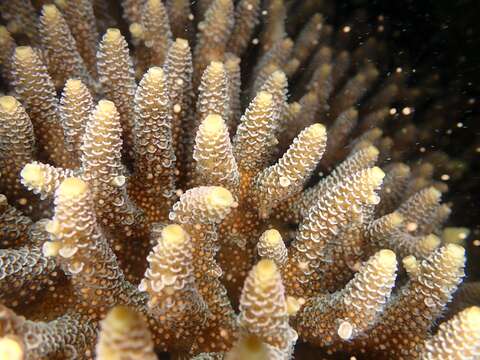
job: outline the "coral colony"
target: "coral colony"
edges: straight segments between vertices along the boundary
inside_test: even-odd
[[[186,359],[478,359],[480,352],[480,307],[465,307],[446,322],[441,318],[464,275],[465,249],[440,237],[451,208],[440,200],[446,184],[432,179],[435,155],[409,162],[403,156],[418,134],[429,129],[429,122],[415,124],[408,117],[415,108],[404,108],[402,129],[391,123],[392,104],[400,98],[415,101],[423,95],[421,89],[408,86],[407,71],[386,69],[380,61],[384,46],[373,38],[352,46],[355,25],[334,29],[321,13],[315,13],[316,1],[305,1],[293,12],[291,2],[279,0],[200,0],[194,4],[184,0],[124,0],[120,4],[89,0],[59,0],[52,3],[15,0],[1,2],[0,61],[4,93],[0,100],[0,235],[0,359],[54,359],[145,360],[165,358]]]

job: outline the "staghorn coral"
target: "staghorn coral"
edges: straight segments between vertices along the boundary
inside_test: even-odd
[[[141,316],[131,309],[123,306],[115,306],[107,315],[101,323],[101,329],[96,350],[96,359],[138,359],[153,360],[157,359],[154,352],[153,346],[153,342],[146,323]]]
[[[422,359],[443,359],[456,358],[458,354],[462,354],[462,358],[474,358],[479,355],[479,338],[480,334],[479,325],[480,308],[475,306],[466,309],[461,312],[452,319],[447,322],[442,324],[437,334],[425,344],[426,350],[422,356]],[[453,352],[449,349],[455,349]]]
[[[12,359],[156,359],[165,357],[203,359],[262,359],[319,358],[406,359],[475,358],[479,353],[478,307],[466,308],[435,329],[464,276],[465,248],[440,239],[452,205],[440,202],[448,188],[436,178],[437,169],[450,160],[445,153],[432,153],[424,160],[411,158],[410,146],[422,137],[427,143],[430,126],[405,119],[403,127],[391,121],[391,105],[406,99],[418,104],[429,82],[420,90],[408,84],[407,74],[381,62],[384,44],[372,36],[356,46],[350,26],[336,30],[329,22],[328,9],[306,0],[294,15],[291,0],[202,0],[193,7],[185,0],[123,0],[120,6],[114,2],[57,0],[54,5],[16,0],[1,6],[5,26],[0,27],[0,71],[6,95],[0,97],[0,357]],[[130,34],[126,33],[118,14],[127,22]],[[361,16],[350,19],[361,27]]]
[[[47,65],[55,85],[57,89],[62,87],[67,79],[71,77],[75,77],[80,78],[87,83],[91,82],[85,65],[82,58],[77,50],[76,43],[64,18],[55,5],[50,4],[44,6],[39,20],[40,24],[39,29],[42,49],[45,51],[45,55],[48,60]]]

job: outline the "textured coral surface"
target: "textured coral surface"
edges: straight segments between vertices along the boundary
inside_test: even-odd
[[[438,172],[450,168],[452,177],[462,177],[462,167],[442,150],[427,150],[435,125],[435,105],[423,121],[414,120],[415,110],[431,98],[432,79],[424,78],[412,85],[410,68],[392,67],[386,44],[378,37],[360,32],[369,22],[359,13],[341,27],[330,21],[334,2],[271,0],[125,0],[121,1],[81,0],[31,1],[0,1],[0,63],[2,91],[0,103],[0,359],[97,359],[102,360],[209,359],[478,359],[480,355],[480,315],[478,282],[465,282],[450,309],[450,304],[464,278],[467,254],[462,245],[467,229],[445,227],[453,208],[443,200],[449,189]],[[413,156],[412,147],[423,144],[422,157]]]

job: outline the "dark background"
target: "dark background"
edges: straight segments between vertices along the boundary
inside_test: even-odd
[[[450,190],[445,200],[453,203],[453,211],[449,225],[469,227],[472,231],[467,243],[469,258],[468,273],[470,280],[480,280],[480,247],[473,245],[473,240],[480,240],[480,76],[480,0],[434,1],[368,1],[358,0],[343,3],[337,2],[333,22],[339,25],[344,23],[355,10],[361,8],[366,9],[373,32],[379,23],[378,16],[383,14],[385,27],[384,38],[395,52],[393,62],[406,63],[417,69],[417,77],[412,78],[412,82],[433,74],[439,75],[436,93],[426,102],[439,100],[448,103],[453,97],[458,99],[444,109],[449,115],[451,134],[443,132],[436,134],[438,144],[450,155],[458,158],[465,162],[467,170],[462,178],[448,183]],[[420,122],[430,120],[424,117],[420,109],[415,121]],[[464,124],[462,128],[455,126],[459,121]]]
[[[416,106],[412,121],[419,126],[436,121],[428,111],[435,104],[442,104],[442,109],[437,115],[443,118],[440,126],[434,129],[434,133],[428,143],[417,142],[410,155],[410,162],[413,163],[423,156],[418,150],[425,145],[430,151],[440,149],[464,166],[463,176],[452,176],[447,182],[449,190],[442,200],[451,203],[453,211],[447,225],[466,227],[472,230],[466,242],[469,259],[467,265],[467,280],[480,281],[480,246],[474,246],[474,240],[480,241],[480,0],[399,1],[377,0],[362,0],[340,1],[318,0],[319,7],[326,16],[328,22],[337,30],[346,25],[351,25],[354,36],[349,46],[353,49],[372,36],[383,42],[388,48],[383,57],[374,61],[377,66],[388,65],[384,70],[394,69],[397,67],[410,68],[409,87],[426,88],[425,84],[431,87],[421,95],[421,103]],[[410,104],[400,102],[399,106],[405,106]],[[383,31],[379,31],[379,26],[383,26]],[[440,173],[434,177],[439,180]],[[432,83],[426,79],[435,79]],[[411,69],[416,69],[413,75]],[[461,127],[456,125],[462,123]]]

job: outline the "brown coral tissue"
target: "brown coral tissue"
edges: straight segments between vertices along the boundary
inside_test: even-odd
[[[474,266],[480,243],[472,223],[464,192],[473,191],[472,176],[480,147],[478,140],[458,132],[469,125],[462,114],[473,115],[476,99],[461,89],[462,83],[435,69],[434,51],[421,67],[414,51],[436,45],[418,43],[407,46],[390,7],[360,1],[342,6],[331,0],[121,0],[1,0],[0,5],[0,360],[98,359],[103,360],[206,359],[248,360],[307,359],[480,359],[480,319],[478,269]]]

